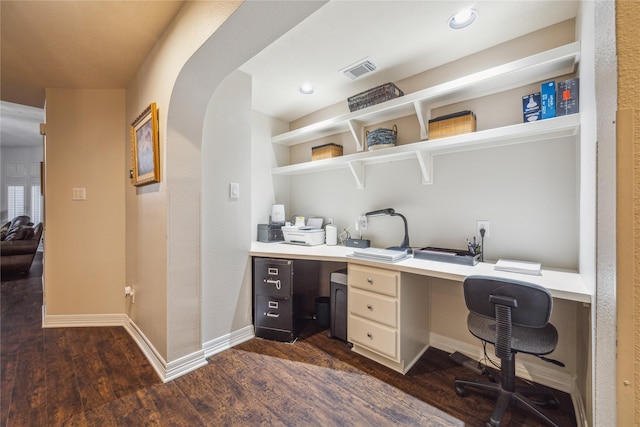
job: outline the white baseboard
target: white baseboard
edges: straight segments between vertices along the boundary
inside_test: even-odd
[[[207,358],[211,356],[255,337],[255,333],[253,325],[249,325],[239,330],[228,334],[202,344],[205,357]]]
[[[94,327],[117,326],[124,326],[124,324],[127,320],[128,316],[124,314],[93,314],[71,315],[46,315],[46,308],[43,304],[42,309],[42,328],[49,328],[72,327]]]
[[[200,350],[167,363],[134,322],[125,314],[47,315],[46,306],[42,305],[42,328],[82,327],[94,327],[121,326],[127,331],[141,350],[160,378],[165,383],[170,381],[207,364],[204,351]]]

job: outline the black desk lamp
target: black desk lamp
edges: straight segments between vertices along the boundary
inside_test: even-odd
[[[399,247],[391,247],[387,249],[406,251],[406,252],[411,253],[411,250],[409,242],[408,229],[408,224],[406,218],[402,214],[398,213],[397,214],[393,208],[387,208],[369,212],[364,215],[367,216],[378,216],[385,215],[394,216],[398,216],[402,218],[404,222],[404,226],[405,232],[403,241]]]

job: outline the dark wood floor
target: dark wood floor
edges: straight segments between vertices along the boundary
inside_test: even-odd
[[[473,373],[455,364],[441,351],[430,349],[407,375],[400,375],[350,351],[345,343],[327,337],[327,332],[310,326],[294,345],[254,339],[211,357],[208,365],[166,384],[162,383],[125,330],[117,327],[41,329],[41,264],[37,260],[29,276],[2,280],[1,311],[0,424],[8,426],[238,426],[270,425],[285,426],[376,425],[483,426],[495,403],[491,398],[475,394],[463,399],[455,394],[452,382],[456,376],[473,377]],[[562,406],[553,412],[561,426],[575,426],[575,421],[570,396],[556,392]],[[542,424],[517,409],[509,409],[502,425],[519,426],[538,426]]]

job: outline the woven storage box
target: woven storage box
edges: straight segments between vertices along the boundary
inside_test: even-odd
[[[392,83],[386,83],[348,98],[348,104],[351,112],[358,110],[405,95],[399,88]]]
[[[319,160],[341,156],[343,155],[343,147],[340,145],[334,143],[330,143],[315,147],[312,147],[312,161]]]
[[[396,145],[397,137],[397,127],[395,124],[392,129],[380,128],[370,132],[366,132],[367,147],[369,151],[371,151],[383,148],[393,147]]]
[[[443,116],[430,120],[428,124],[428,135],[430,140],[433,139],[457,135],[464,134],[476,131],[476,117],[474,113],[467,110]]]

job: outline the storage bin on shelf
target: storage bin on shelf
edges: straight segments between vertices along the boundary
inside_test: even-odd
[[[404,92],[398,88],[394,83],[386,83],[363,92],[348,98],[348,104],[351,112],[359,110],[373,105],[393,99],[404,95]]]
[[[366,133],[367,147],[369,151],[385,148],[393,147],[396,145],[397,137],[397,126],[394,124],[392,129],[380,128],[373,131],[367,131]]]
[[[476,115],[471,111],[467,110],[442,116],[441,116],[428,121],[428,135],[430,140],[440,138],[475,132],[476,130]]]
[[[325,159],[342,156],[343,154],[343,146],[338,144],[333,143],[329,143],[320,146],[312,147],[312,161]]]

